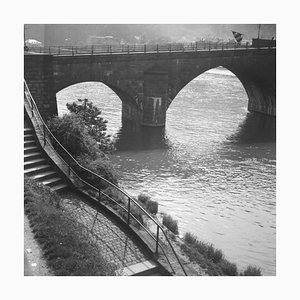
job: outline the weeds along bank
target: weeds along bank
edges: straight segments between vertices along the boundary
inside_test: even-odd
[[[212,244],[201,241],[194,235],[188,231],[184,236],[183,239],[179,239],[178,221],[171,217],[173,216],[163,213],[162,218],[162,223],[168,231],[168,234],[172,240],[177,242],[180,246],[180,250],[188,257],[190,261],[195,263],[203,269],[207,275],[212,276],[261,276],[261,271],[259,267],[249,265],[245,270],[239,271],[236,264],[228,261],[221,250],[215,248]],[[151,200],[149,196],[144,194],[139,195],[137,200],[142,203],[146,207],[156,207],[149,213],[156,214],[158,210],[158,203]]]

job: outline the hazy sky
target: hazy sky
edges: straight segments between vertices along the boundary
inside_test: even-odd
[[[32,38],[40,41],[47,45],[56,45],[63,44],[66,38],[70,38],[74,44],[81,42],[85,43],[88,37],[93,35],[100,36],[110,35],[129,43],[134,42],[136,36],[143,36],[146,41],[163,39],[172,42],[190,42],[204,38],[207,39],[217,38],[227,40],[233,38],[231,30],[237,31],[244,34],[244,39],[250,40],[258,35],[258,24],[169,24],[92,24],[25,24],[25,35],[26,39]],[[261,24],[260,37],[267,38],[276,37],[276,26],[273,24]]]

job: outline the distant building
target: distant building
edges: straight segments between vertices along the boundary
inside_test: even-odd
[[[39,41],[32,39],[28,39],[25,41],[25,45],[28,47],[43,47],[43,44]]]
[[[87,44],[90,45],[119,45],[120,43],[120,41],[112,36],[89,36],[87,40]]]

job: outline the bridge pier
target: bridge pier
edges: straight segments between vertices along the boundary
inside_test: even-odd
[[[52,57],[51,55],[24,55],[24,77],[28,85],[30,91],[33,97],[44,120],[46,120],[51,117],[58,114],[56,95],[54,88],[53,66]]]
[[[142,116],[141,125],[151,127],[158,127],[165,126],[168,95],[168,74],[164,72],[156,71],[152,71],[144,74],[144,98],[142,104]]]

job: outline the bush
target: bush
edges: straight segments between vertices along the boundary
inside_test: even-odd
[[[138,201],[139,201],[144,204],[150,200],[150,196],[146,194],[143,194],[143,193],[138,196]]]
[[[198,241],[196,236],[193,234],[189,232],[186,232],[184,236],[184,241],[188,243],[189,244],[196,244],[197,240]]]
[[[166,215],[166,213],[163,217],[163,225],[165,225],[169,230],[175,234],[178,234],[179,233],[178,228],[178,221],[173,219],[170,215]]]
[[[247,276],[261,276],[261,269],[255,266],[253,266],[249,265],[246,269],[247,270],[244,270],[243,274],[240,275]]]
[[[84,125],[87,130],[88,134],[96,140],[98,144],[98,146],[103,152],[108,153],[112,152],[114,149],[114,145],[106,131],[107,129],[107,121],[102,118],[100,109],[87,99],[79,99],[77,100],[84,103],[80,104],[75,102],[71,103],[67,103],[67,109],[74,115],[81,119]]]
[[[84,154],[85,155],[80,155],[77,159],[80,164],[86,168],[103,177],[110,182],[116,185],[118,184],[117,175],[113,168],[110,164],[109,160],[104,156],[98,156],[96,159],[92,160],[89,156]],[[86,174],[89,177],[87,178],[89,182],[97,187],[106,188],[108,187],[108,185],[105,181],[101,182],[99,187],[99,180],[97,177]]]
[[[143,207],[152,214],[157,214],[158,210],[158,202],[151,200],[149,195],[144,194],[140,194],[138,197],[138,202],[142,203]]]
[[[237,268],[236,264],[230,262],[226,260],[223,260],[221,263],[221,268],[225,275],[232,276],[237,276],[238,274]]]
[[[203,242],[198,240],[196,236],[191,233],[187,232],[184,236],[184,241],[197,249],[199,253],[203,254],[204,255],[209,259],[210,259],[215,263],[216,263],[220,262],[223,258],[223,254],[221,250],[219,249],[215,249],[213,245],[208,243]]]
[[[83,122],[80,118],[73,114],[66,114],[62,117],[55,117],[49,120],[48,125],[50,130],[56,138],[67,150],[72,156],[76,157],[84,153],[94,159],[98,156],[98,146],[96,141],[89,135],[87,130],[85,127]]]
[[[146,209],[152,214],[157,214],[158,210],[158,203],[156,201],[150,200],[146,203]]]

